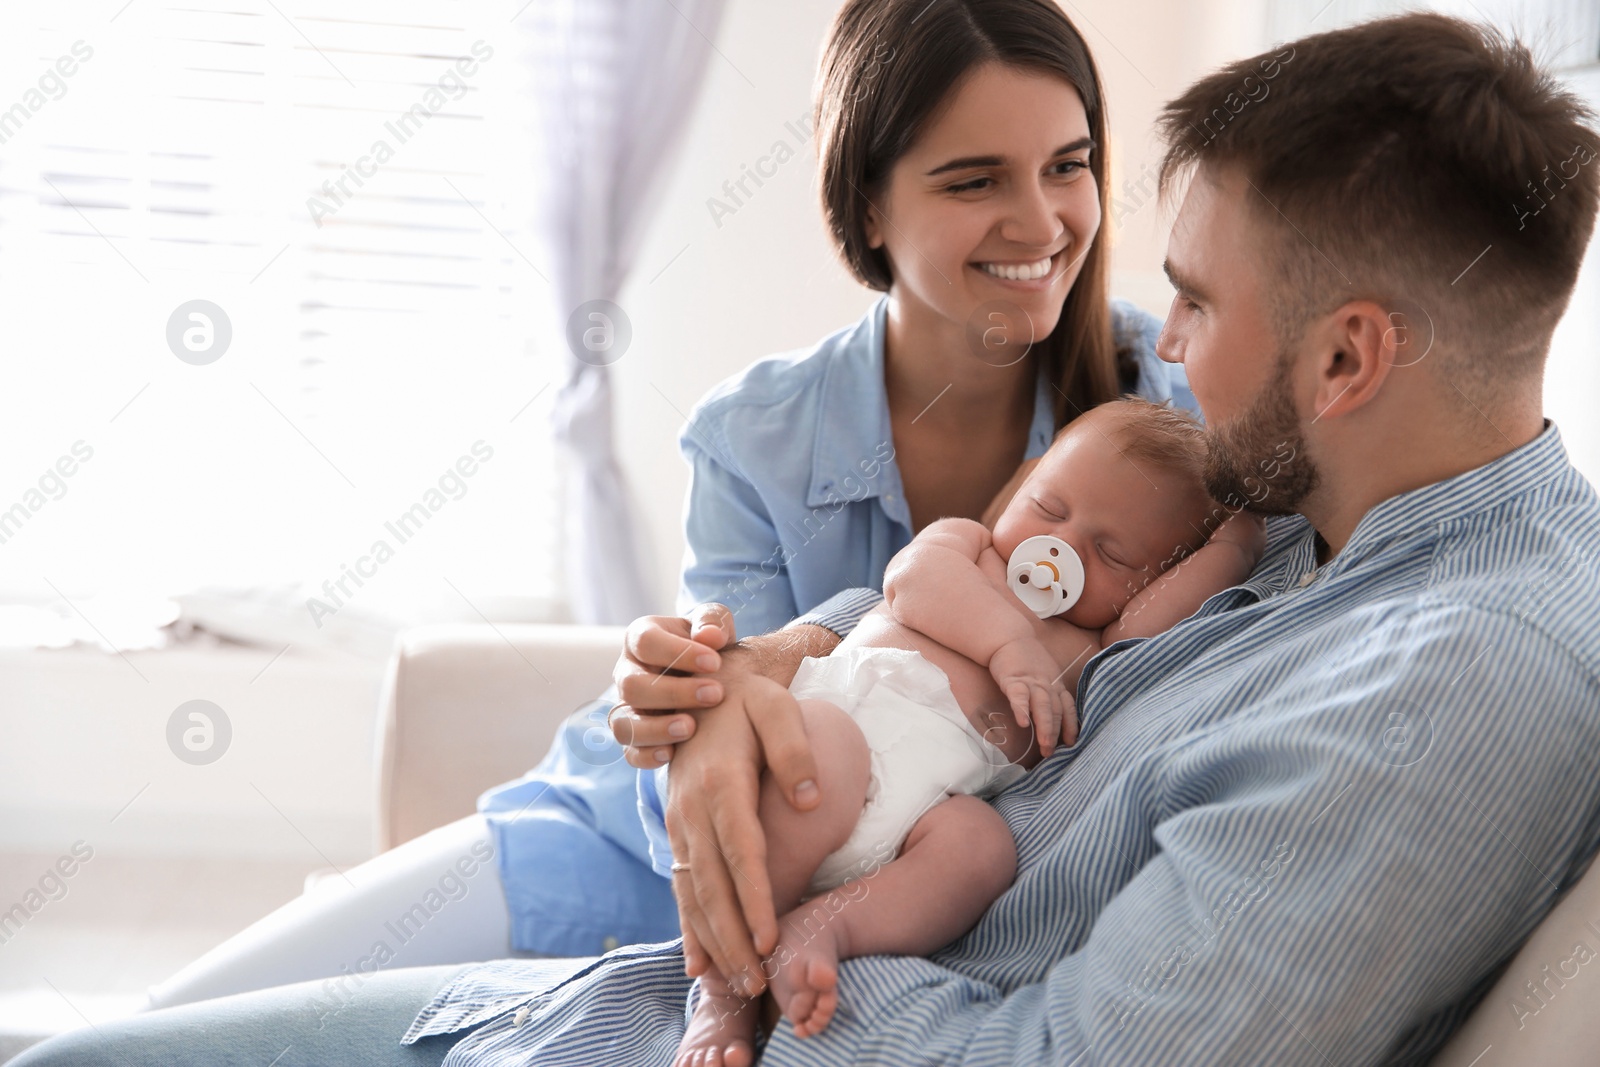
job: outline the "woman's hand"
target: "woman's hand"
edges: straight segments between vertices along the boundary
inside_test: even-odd
[[[674,744],[693,735],[697,727],[694,714],[672,715],[668,712],[712,707],[724,700],[723,684],[711,675],[724,665],[719,651],[735,641],[733,615],[725,605],[710,603],[697,606],[688,617],[642,616],[631,625],[613,675],[622,705],[610,716],[613,735],[624,747],[627,763],[647,770],[672,759]]]

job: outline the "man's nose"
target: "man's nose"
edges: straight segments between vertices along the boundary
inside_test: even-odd
[[[1183,360],[1182,346],[1178,343],[1170,323],[1171,315],[1163,325],[1157,339],[1155,348],[1157,356],[1167,362],[1182,364]]]

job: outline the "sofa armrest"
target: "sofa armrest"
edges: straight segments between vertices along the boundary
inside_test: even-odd
[[[487,788],[522,776],[545,755],[560,723],[582,704],[599,698],[606,690],[627,629],[601,626],[449,624],[410,628],[397,637],[381,696],[377,764],[378,799],[377,846],[380,852],[475,811],[477,797]]]
[[[1541,1067],[1579,1067],[1595,1063],[1595,1048],[1600,1045],[1600,984],[1587,964],[1594,961],[1595,916],[1600,916],[1600,864],[1597,860],[1542,921],[1430,1067],[1493,1067],[1510,1064],[1537,1064]]]

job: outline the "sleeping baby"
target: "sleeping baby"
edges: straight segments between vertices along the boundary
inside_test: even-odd
[[[990,529],[968,519],[946,518],[928,525],[888,564],[883,601],[827,656],[804,659],[786,693],[797,703],[816,759],[824,802],[811,812],[796,812],[764,775],[759,813],[769,844],[769,868],[781,939],[762,965],[775,1001],[802,1037],[823,1030],[837,1007],[837,961],[868,954],[926,955],[967,932],[1015,877],[1015,846],[1003,818],[984,802],[1077,735],[1075,692],[1084,665],[1095,653],[1119,640],[1152,636],[1191,616],[1208,597],[1246,579],[1265,551],[1264,521],[1244,511],[1230,516],[1204,489],[1204,433],[1189,415],[1127,397],[1098,406],[1065,426]],[[759,998],[743,998],[714,967],[702,976],[702,993],[674,1064],[704,1067],[740,1067],[753,1062]],[[652,772],[664,811],[668,766]]]

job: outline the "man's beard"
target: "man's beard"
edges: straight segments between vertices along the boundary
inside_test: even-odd
[[[1289,381],[1289,353],[1280,351],[1275,375],[1244,413],[1228,424],[1207,424],[1205,482],[1207,490],[1215,500],[1231,508],[1243,507],[1262,515],[1298,514],[1299,506],[1318,484],[1319,473],[1309,454],[1298,416],[1294,409]]]

